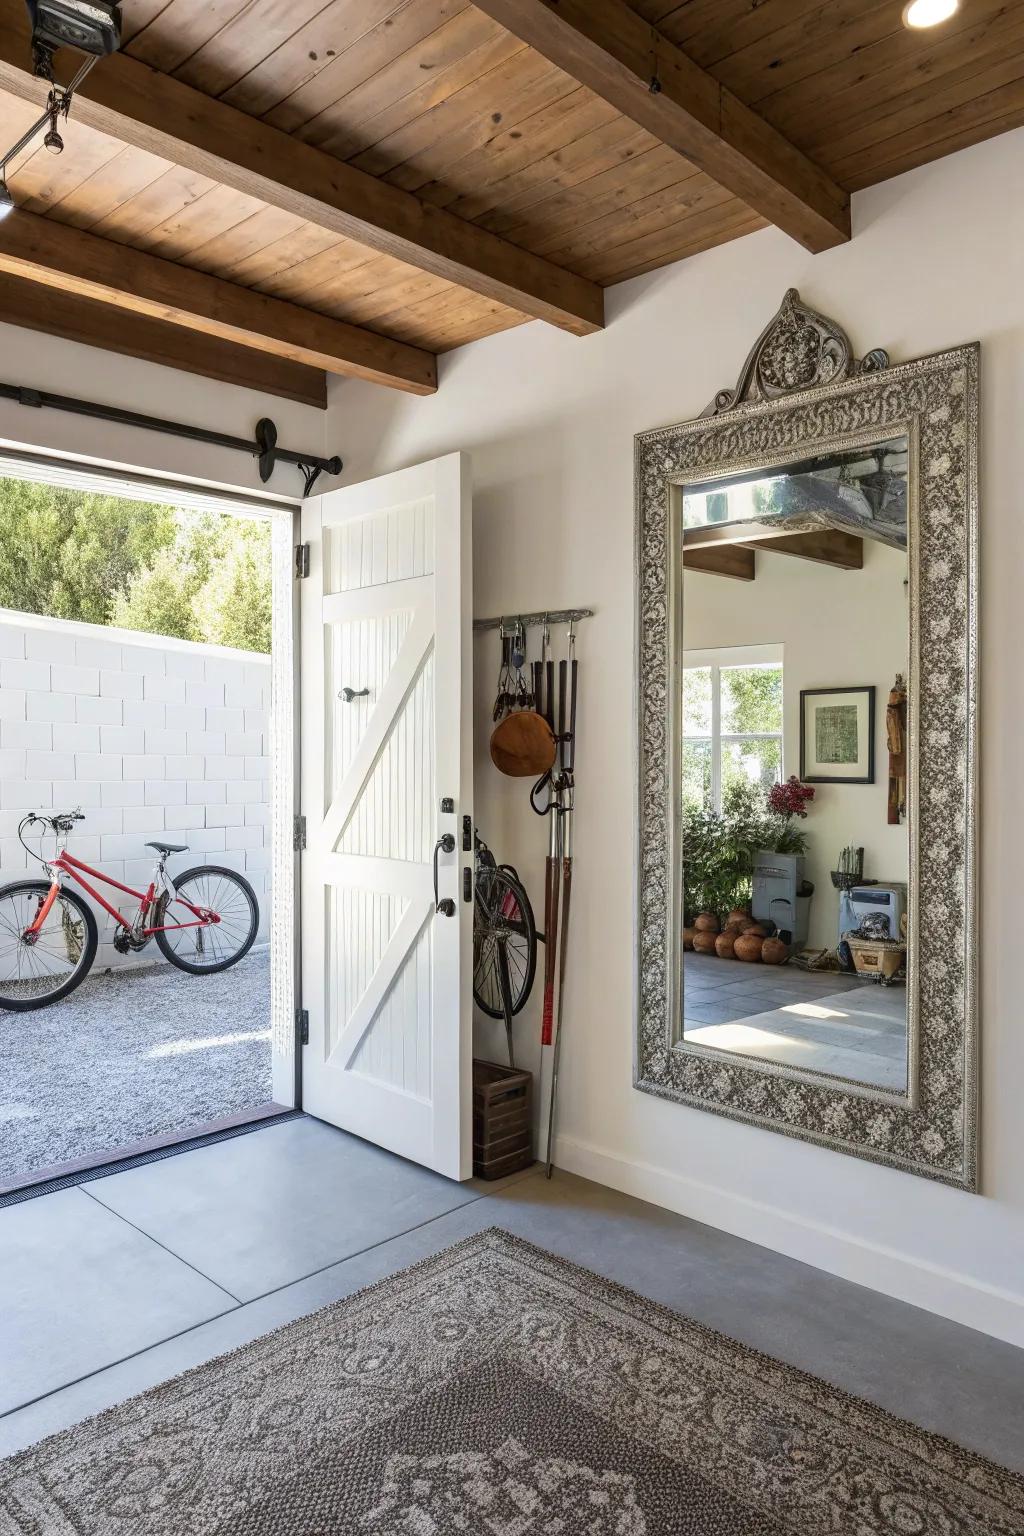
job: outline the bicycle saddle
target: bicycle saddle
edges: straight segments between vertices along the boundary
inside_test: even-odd
[[[188,851],[189,845],[176,845],[161,841],[155,841],[146,842],[145,846],[167,855],[175,853]]]

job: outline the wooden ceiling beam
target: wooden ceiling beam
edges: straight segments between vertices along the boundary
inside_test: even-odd
[[[76,342],[323,409],[327,403],[326,376],[324,371],[140,314],[119,311],[114,319],[109,305],[43,284],[0,274],[0,322]]]
[[[122,52],[102,60],[77,91],[71,117],[89,127],[424,271],[576,334],[593,333],[605,324],[602,288],[496,236],[144,64]],[[42,107],[46,101],[46,84],[32,77],[28,18],[23,0],[0,0],[0,88]],[[60,79],[70,78],[77,56],[57,55]]]
[[[130,311],[310,367],[386,385],[422,396],[436,391],[436,358],[429,352],[70,226],[19,210],[0,222],[0,271],[110,306],[110,333],[115,336],[120,321],[113,311]]]
[[[687,160],[813,253],[823,251],[850,239],[849,195],[814,162],[621,0],[474,0],[476,7]]]
[[[683,550],[683,569],[751,582],[755,580],[755,555],[753,546],[739,544],[723,545]]]

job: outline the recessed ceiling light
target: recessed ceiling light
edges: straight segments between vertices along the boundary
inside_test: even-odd
[[[913,29],[925,29],[939,24],[949,19],[959,8],[960,0],[910,0],[904,7],[902,15],[904,25]]]

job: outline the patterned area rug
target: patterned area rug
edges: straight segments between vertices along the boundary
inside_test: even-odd
[[[1024,1536],[1024,1479],[521,1241],[493,1229],[0,1464],[0,1533],[4,1536],[459,1536],[997,1536]]]

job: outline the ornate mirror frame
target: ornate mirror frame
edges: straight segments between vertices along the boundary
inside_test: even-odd
[[[635,1088],[970,1190],[977,1189],[976,784],[978,425],[978,344],[893,366],[879,349],[858,362],[841,327],[805,306],[793,289],[753,347],[734,389],[720,392],[700,419],[639,434],[635,442],[638,799]],[[681,1035],[681,804],[678,757],[681,613],[681,485],[903,434],[909,441],[910,612],[912,671],[910,700],[911,985],[908,989],[908,1091],[904,1096],[686,1043]]]

